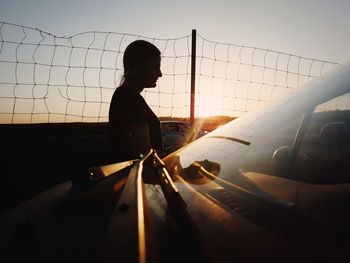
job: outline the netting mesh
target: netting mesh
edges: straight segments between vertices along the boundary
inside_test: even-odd
[[[339,65],[333,62],[317,60],[271,50],[232,44],[214,42],[206,39],[199,35],[198,48],[197,50],[199,69],[197,73],[197,95],[196,111],[199,112],[203,109],[205,109],[204,105],[211,102],[212,111],[219,115],[240,116],[245,113],[263,106],[270,101],[286,94],[289,90],[297,88],[310,79],[321,75]]]
[[[0,123],[74,122],[107,122],[110,99],[115,89],[119,84],[123,72],[122,57],[127,45],[137,39],[144,39],[155,44],[162,51],[162,62],[161,67],[163,75],[159,80],[156,88],[143,90],[143,95],[148,103],[158,116],[181,117],[189,117],[190,112],[191,80],[191,35],[170,39],[161,39],[123,33],[90,31],[68,37],[60,37],[34,28],[6,23],[0,23]],[[197,38],[195,108],[195,116],[219,115],[238,116],[255,109],[297,87],[309,79],[318,76],[335,67],[337,63],[306,58],[294,55],[258,48],[210,41],[198,34]]]

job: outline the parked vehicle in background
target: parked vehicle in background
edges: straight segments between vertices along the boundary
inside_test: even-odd
[[[208,133],[207,131],[201,129],[197,129],[187,122],[170,120],[168,121],[162,119],[161,123],[163,142],[166,154],[172,152],[201,137]]]

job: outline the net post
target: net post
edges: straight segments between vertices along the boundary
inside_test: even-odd
[[[193,124],[194,124],[195,114],[195,85],[196,65],[196,31],[194,28],[192,31],[192,43],[191,62],[191,92],[190,111],[190,123]]]

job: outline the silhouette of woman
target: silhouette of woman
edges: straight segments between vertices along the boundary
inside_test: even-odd
[[[117,162],[134,159],[141,158],[152,148],[159,150],[163,150],[160,122],[157,117],[140,94],[144,88],[155,88],[158,78],[162,76],[160,66],[161,58],[159,49],[151,43],[143,40],[137,40],[128,45],[125,51],[123,59],[124,73],[120,86],[115,91],[112,97],[109,110],[109,122],[112,152],[112,161]]]

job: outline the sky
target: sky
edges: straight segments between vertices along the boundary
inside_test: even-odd
[[[58,36],[68,36],[87,31],[100,31],[128,33],[160,38],[169,38],[180,37],[190,34],[193,28],[205,38],[214,41],[259,47],[298,55],[341,63],[350,60],[350,17],[348,13],[350,9],[350,1],[344,0],[211,0],[98,0],[0,0],[0,21],[35,27]]]
[[[70,37],[81,33],[95,31],[125,33],[160,39],[171,39],[189,36],[193,28],[203,38],[211,41],[253,47],[285,53],[303,57],[342,64],[350,60],[350,17],[348,13],[350,9],[350,1],[344,0],[211,0],[108,0],[0,0],[0,22],[11,23],[39,29],[60,37]],[[211,91],[204,96],[195,98],[198,102],[197,113],[204,115],[218,114],[223,111],[219,108],[226,102],[222,98],[210,96]],[[224,92],[225,87],[218,81],[214,84],[217,94]],[[200,86],[213,85],[210,78],[205,79],[200,82]],[[241,92],[247,94],[251,91],[251,86],[239,88]],[[29,111],[33,111],[35,104],[25,104]],[[246,100],[241,108],[245,111],[250,100]],[[235,107],[240,107],[237,101],[226,100],[228,104],[236,103]],[[287,80],[288,76],[281,76],[282,81]],[[21,90],[16,86],[16,94]],[[209,62],[207,67],[214,69]],[[7,75],[3,68],[2,76]],[[182,85],[177,81],[176,86]],[[165,80],[162,85],[167,86]],[[170,99],[174,103],[177,99]]]

